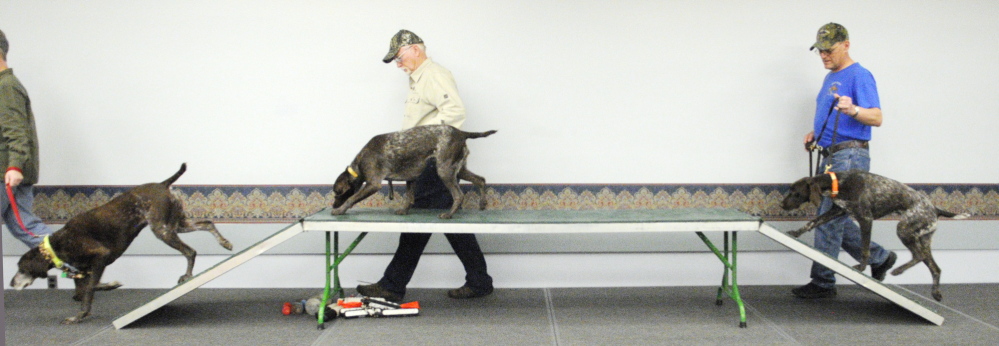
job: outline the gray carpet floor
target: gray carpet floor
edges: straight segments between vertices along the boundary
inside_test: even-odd
[[[943,285],[944,304],[927,299],[928,285],[903,285],[917,296],[922,304],[946,318],[942,326],[935,325],[858,286],[840,286],[837,298],[817,300],[799,300],[790,295],[790,286],[740,286],[746,304],[748,328],[738,328],[738,309],[730,299],[720,306],[715,304],[716,287],[568,288],[528,289],[499,289],[487,297],[469,300],[448,299],[443,289],[411,289],[406,299],[420,301],[421,315],[413,317],[343,319],[327,323],[325,330],[318,329],[314,318],[306,315],[283,316],[279,311],[283,302],[309,297],[322,289],[198,289],[118,331],[110,322],[161,294],[166,290],[120,290],[97,293],[91,318],[78,325],[62,325],[58,322],[75,314],[80,305],[71,300],[72,290],[48,290],[4,291],[6,318],[6,345],[131,345],[401,345],[493,345],[728,344],[807,345],[838,344],[995,345],[999,339],[999,284]]]

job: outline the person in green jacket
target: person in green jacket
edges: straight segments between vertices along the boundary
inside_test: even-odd
[[[7,65],[7,54],[9,50],[9,43],[4,33],[0,30],[0,164],[4,170],[4,183],[11,188],[24,228],[18,221],[6,192],[0,194],[0,210],[4,223],[15,237],[30,247],[35,247],[42,241],[44,236],[53,233],[32,211],[34,196],[32,186],[38,182],[39,174],[39,156],[38,139],[29,97],[26,90]]]

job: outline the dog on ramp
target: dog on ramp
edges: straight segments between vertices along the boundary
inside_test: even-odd
[[[375,136],[366,144],[348,167],[337,177],[334,187],[333,215],[342,215],[352,206],[380,190],[382,180],[405,181],[407,187],[402,203],[402,208],[395,212],[399,215],[406,215],[414,201],[414,193],[412,183],[424,170],[430,160],[435,160],[437,167],[437,173],[452,196],[454,202],[449,210],[439,215],[440,219],[450,219],[463,202],[463,195],[459,186],[459,179],[471,182],[480,192],[479,210],[486,208],[485,179],[469,171],[466,166],[469,151],[465,143],[466,139],[486,137],[496,132],[495,130],[484,132],[465,132],[448,125],[427,125]]]
[[[912,254],[913,259],[890,272],[896,276],[922,261],[928,267],[933,278],[932,295],[938,302],[943,299],[939,289],[940,269],[934,260],[931,251],[931,238],[937,228],[938,216],[959,219],[967,218],[969,214],[957,214],[937,208],[932,203],[929,196],[897,181],[879,175],[861,171],[849,171],[845,172],[833,172],[808,178],[803,178],[792,184],[790,193],[783,199],[782,206],[783,210],[795,210],[808,201],[818,205],[823,195],[831,197],[834,204],[832,208],[808,223],[800,229],[787,233],[796,238],[818,226],[844,215],[849,215],[859,223],[861,231],[862,257],[854,268],[863,272],[869,263],[872,226],[874,220],[898,212],[900,218],[897,228],[897,236]]]
[[[61,269],[74,276],[75,290],[74,300],[82,301],[82,309],[78,314],[63,320],[63,324],[79,323],[90,314],[94,291],[111,290],[120,287],[121,283],[99,284],[105,268],[121,256],[139,233],[148,225],[157,238],[183,254],[187,260],[186,272],[179,280],[179,284],[191,278],[196,255],[196,251],[181,241],[177,234],[195,231],[207,231],[214,235],[218,243],[228,250],[232,249],[231,243],[221,235],[211,221],[191,222],[186,218],[181,200],[172,194],[169,188],[187,169],[184,163],[178,172],[163,182],[140,185],[117,196],[107,203],[78,215],[69,220],[63,228],[46,237],[43,243],[24,254],[18,262],[18,271],[9,285],[18,290],[30,285],[36,278],[44,278],[52,267]]]

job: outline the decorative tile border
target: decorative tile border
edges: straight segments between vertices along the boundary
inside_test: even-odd
[[[788,212],[781,209],[778,204],[789,189],[789,184],[671,184],[621,185],[575,184],[571,185],[541,184],[509,185],[488,185],[486,197],[489,209],[519,210],[653,209],[666,208],[715,207],[735,208],[768,220],[805,220],[814,216],[815,206],[810,206]],[[333,199],[332,185],[268,185],[250,186],[216,185],[179,185],[174,187],[174,192],[184,200],[189,217],[197,219],[212,219],[218,222],[257,223],[286,223],[302,218],[330,205]],[[132,186],[35,186],[35,213],[47,222],[61,223],[84,211],[105,203]],[[975,219],[999,219],[999,185],[983,184],[912,184],[913,188],[927,193],[938,207],[957,212],[970,212]],[[386,186],[382,191],[363,201],[358,207],[383,207],[395,205],[387,197],[388,190]],[[479,195],[466,185],[462,187],[469,193],[463,207],[470,210],[478,203]],[[401,194],[404,188],[396,186],[396,193]]]

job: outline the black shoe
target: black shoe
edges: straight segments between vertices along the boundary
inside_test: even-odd
[[[462,287],[448,291],[447,294],[448,297],[456,299],[463,299],[483,297],[492,293],[493,289],[491,286],[487,289],[474,289],[470,287],[466,286],[462,286]]]
[[[387,290],[376,283],[373,284],[365,285],[357,285],[357,292],[362,295],[368,297],[374,297],[383,298],[388,301],[395,302],[401,302],[404,296]]]
[[[891,251],[886,259],[882,264],[875,266],[871,266],[871,276],[875,279],[882,282],[885,278],[888,271],[895,263],[897,259],[897,255],[892,251]]]
[[[813,283],[809,283],[809,284],[799,287],[792,289],[792,293],[796,296],[800,298],[809,299],[826,298],[835,297],[837,294],[836,288],[823,288]]]

